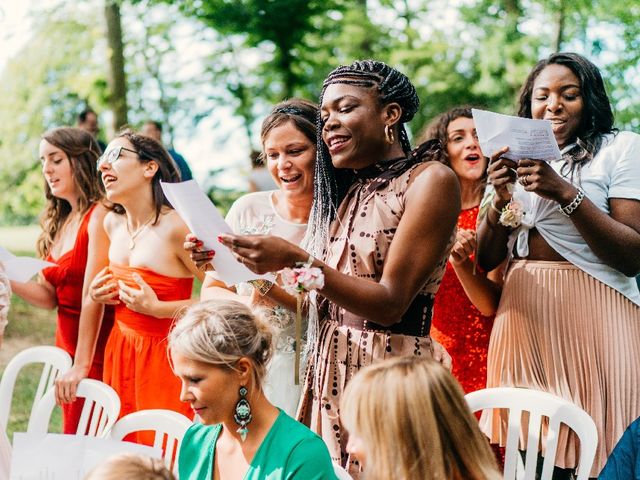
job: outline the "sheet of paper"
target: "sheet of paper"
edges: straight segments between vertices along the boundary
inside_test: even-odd
[[[38,272],[47,267],[55,266],[55,264],[50,262],[44,261],[40,259],[31,257],[19,257],[14,255],[3,247],[0,246],[0,261],[3,263],[7,277],[11,280],[19,282],[26,282],[32,278]]]
[[[229,286],[255,279],[263,279],[274,281],[274,274],[260,275],[254,273],[236,259],[230,250],[217,241],[218,235],[222,233],[231,233],[231,229],[212,202],[200,188],[193,179],[185,182],[175,183],[160,182],[166,197],[194,235],[202,241],[205,249],[215,250],[216,254],[211,262],[216,272],[216,277]]]
[[[509,151],[502,156],[516,161],[525,158],[549,161],[561,158],[561,154],[553,133],[551,121],[547,120],[537,120],[505,115],[477,109],[471,109],[481,149],[485,156],[489,157],[505,146],[509,146]]]
[[[100,463],[115,455],[126,452],[143,455],[154,458],[161,458],[162,453],[161,449],[129,442],[122,442],[109,439],[75,435],[53,434],[32,434],[18,432],[14,433],[10,480],[82,480],[88,472]]]

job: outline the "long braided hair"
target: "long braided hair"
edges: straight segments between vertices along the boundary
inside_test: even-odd
[[[347,84],[369,89],[376,88],[381,106],[394,102],[401,106],[401,116],[395,127],[403,152],[408,155],[412,149],[404,124],[412,119],[419,107],[419,100],[415,88],[407,77],[397,70],[381,62],[372,60],[355,61],[350,66],[341,66],[332,71],[325,79],[319,101],[321,107],[325,92],[328,86],[334,84]],[[335,217],[337,209],[355,179],[353,171],[348,169],[337,169],[333,166],[329,151],[322,138],[324,124],[319,111],[317,119],[317,158],[314,177],[314,196],[307,235],[304,244],[315,256],[322,256],[324,248],[326,247],[330,223]]]

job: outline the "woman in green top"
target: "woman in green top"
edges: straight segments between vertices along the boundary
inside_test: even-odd
[[[261,385],[272,350],[272,334],[269,323],[240,302],[229,300],[213,300],[190,307],[169,334],[169,346],[175,374],[182,380],[181,401],[189,402],[203,424],[194,424],[186,433],[181,444],[179,460],[179,472],[181,480],[236,479],[254,480],[335,479],[329,453],[321,438],[274,406],[265,397]]]

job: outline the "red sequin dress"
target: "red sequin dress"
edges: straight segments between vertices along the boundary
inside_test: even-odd
[[[448,261],[442,282],[435,298],[431,330],[431,337],[444,346],[453,359],[452,373],[457,379],[466,393],[485,388],[487,375],[487,355],[490,336],[494,318],[483,316],[468,298],[451,264]],[[471,230],[475,231],[479,205],[470,209],[462,210],[459,216],[457,225],[459,229]]]

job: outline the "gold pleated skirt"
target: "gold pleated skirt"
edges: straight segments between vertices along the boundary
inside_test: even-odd
[[[530,388],[549,392],[575,403],[591,415],[597,426],[599,441],[591,476],[596,477],[627,426],[640,415],[640,308],[620,293],[587,274],[569,262],[556,262],[519,260],[512,263],[507,274],[489,345],[487,387],[511,386]],[[579,454],[579,441],[566,427],[560,433],[556,465],[563,468],[576,468]],[[493,443],[506,444],[505,416],[485,412],[481,421],[482,427]]]

